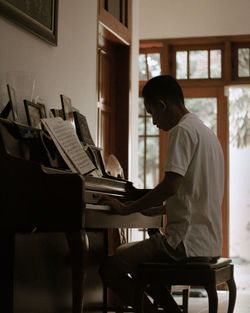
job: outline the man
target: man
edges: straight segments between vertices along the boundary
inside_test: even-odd
[[[158,233],[141,242],[125,244],[118,248],[114,256],[107,259],[102,266],[100,270],[101,275],[107,286],[114,290],[126,303],[133,306],[135,302],[134,295],[134,285],[133,276],[139,263],[154,261],[177,261],[192,257],[219,257],[221,253],[222,241],[221,218],[221,206],[223,194],[224,178],[224,165],[222,149],[215,134],[200,121],[198,117],[188,111],[184,104],[183,94],[181,88],[175,79],[167,74],[150,79],[145,86],[142,93],[147,112],[152,115],[154,125],[166,132],[170,131],[169,135],[165,168],[165,177],[155,188],[137,201],[130,203],[122,203],[112,198],[104,198],[102,202],[109,205],[120,214],[129,214],[133,212],[140,212],[147,215],[167,214],[167,225],[165,234]],[[153,308],[150,302],[145,301],[145,312],[153,312]],[[166,205],[160,207],[155,205],[165,201]],[[171,297],[169,302],[171,307]]]

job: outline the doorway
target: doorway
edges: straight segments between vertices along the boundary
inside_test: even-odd
[[[250,86],[237,86],[228,88],[229,94],[229,122],[230,144],[229,148],[230,158],[230,236],[230,257],[232,258],[235,265],[235,278],[238,290],[250,292],[250,252],[249,248],[250,236],[250,184],[249,180],[250,174],[250,93]]]
[[[97,135],[98,146],[102,148],[104,158],[113,153],[118,159],[122,166],[125,177],[127,177],[128,169],[128,145],[129,107],[129,74],[130,52],[129,46],[115,42],[104,37],[102,37],[102,41],[98,48],[98,93],[97,110],[98,130]]]
[[[217,136],[221,144],[223,150],[225,163],[224,167],[225,177],[224,194],[222,206],[223,241],[222,256],[227,257],[229,254],[229,196],[228,187],[229,189],[229,177],[228,168],[229,164],[228,149],[228,110],[227,99],[224,95],[224,87],[206,87],[202,88],[183,88],[183,91],[185,100],[185,104],[189,110],[191,112],[195,114],[203,121],[205,125],[212,129]]]

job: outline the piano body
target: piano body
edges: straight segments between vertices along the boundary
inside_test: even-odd
[[[1,263],[1,309],[7,313],[63,313],[69,312],[78,313],[91,310],[102,311],[106,296],[106,292],[102,285],[98,272],[98,265],[107,254],[108,241],[107,228],[153,228],[160,227],[162,222],[161,217],[147,217],[138,213],[122,216],[113,213],[109,207],[97,204],[99,197],[104,194],[115,196],[122,200],[134,200],[140,197],[145,191],[134,188],[131,182],[106,176],[101,177],[83,176],[72,173],[65,168],[51,168],[48,157],[41,139],[41,130],[18,124],[4,119],[0,119],[0,166],[1,184],[0,235],[1,247],[0,251]],[[63,164],[59,156],[58,165]],[[53,153],[57,153],[52,144]]]

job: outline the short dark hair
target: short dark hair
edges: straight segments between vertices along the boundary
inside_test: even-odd
[[[142,93],[143,98],[149,102],[154,102],[160,98],[162,98],[165,100],[173,100],[177,105],[181,103],[182,104],[184,104],[184,98],[183,94],[182,89],[176,79],[169,75],[159,75],[149,80],[144,87]]]

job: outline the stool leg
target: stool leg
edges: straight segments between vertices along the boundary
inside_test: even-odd
[[[183,303],[183,313],[188,313],[188,309],[189,295],[189,289],[184,289],[183,292],[183,301],[182,299]]]
[[[218,307],[218,297],[216,287],[215,285],[206,285],[205,288],[207,292],[208,296],[209,304],[209,313],[217,313]]]
[[[228,309],[228,313],[233,313],[236,299],[236,286],[235,281],[233,275],[232,278],[228,281],[227,282],[228,287],[229,291],[229,300]]]
[[[135,312],[138,313],[143,313],[144,311],[144,292],[146,288],[146,283],[143,279],[142,277],[137,276],[135,281],[136,285],[135,302]]]

